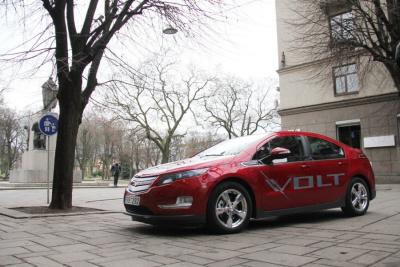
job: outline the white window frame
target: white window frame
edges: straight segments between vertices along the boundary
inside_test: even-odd
[[[330,21],[331,37],[334,42],[339,41],[345,40],[349,40],[354,38],[353,34],[354,30],[354,25],[352,12],[350,11],[346,11],[348,12],[341,13],[330,17]]]
[[[358,78],[357,70],[357,66],[354,62],[354,64],[345,65],[336,67],[333,68],[334,86],[334,91],[335,95],[341,95],[359,93]]]

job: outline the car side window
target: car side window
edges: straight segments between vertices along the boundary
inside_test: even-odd
[[[300,136],[285,136],[281,137],[278,137],[271,140],[264,144],[256,153],[253,157],[253,160],[259,160],[264,158],[268,156],[273,149],[279,147],[288,149],[291,151],[291,155],[287,159],[283,160],[277,160],[280,162],[289,162],[302,161],[306,160],[306,158],[303,145],[302,140]]]
[[[308,138],[310,145],[312,154],[311,155],[312,159],[316,160],[331,159],[336,159],[345,158],[344,150],[341,147],[330,142],[325,140],[313,137],[308,137]]]

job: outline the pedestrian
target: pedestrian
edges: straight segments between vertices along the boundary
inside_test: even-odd
[[[117,187],[119,175],[121,172],[121,167],[118,161],[115,161],[111,168],[111,172],[114,177],[114,187]]]

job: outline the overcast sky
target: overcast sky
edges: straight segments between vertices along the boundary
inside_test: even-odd
[[[275,4],[273,0],[265,1],[263,0],[241,7],[241,11],[242,15],[233,20],[232,23],[224,28],[225,34],[220,38],[216,38],[208,44],[206,49],[188,49],[181,53],[182,60],[196,64],[200,69],[214,68],[218,65],[223,71],[235,74],[244,78],[260,79],[270,77],[277,78],[278,60],[276,35]],[[16,78],[10,83],[5,76],[1,77],[1,88],[7,87],[8,89],[4,96],[5,100],[7,106],[20,110],[29,109],[33,111],[39,111],[42,107],[41,85],[48,80],[50,74],[44,70],[31,77],[24,79]],[[6,47],[5,42],[9,44],[16,37],[14,32],[2,31],[0,38],[0,53],[4,53]],[[173,36],[167,36],[164,38],[172,38],[178,48],[181,39]]]

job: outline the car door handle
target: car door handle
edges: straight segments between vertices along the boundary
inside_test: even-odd
[[[301,164],[301,168],[307,170],[308,170],[312,167],[309,165],[304,165],[306,164],[302,165]]]
[[[347,164],[344,162],[339,162],[338,165],[341,166],[345,166]]]

